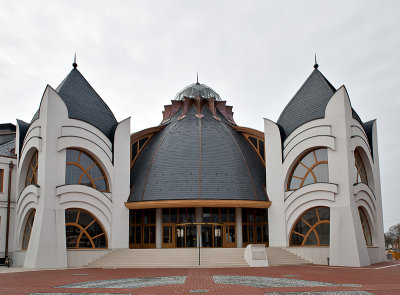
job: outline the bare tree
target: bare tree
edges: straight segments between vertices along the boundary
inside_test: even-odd
[[[393,225],[389,228],[388,232],[385,233],[385,243],[387,247],[390,243],[395,248],[399,248],[400,246],[400,223]]]

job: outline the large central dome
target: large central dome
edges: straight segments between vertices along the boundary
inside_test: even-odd
[[[218,93],[217,93],[210,87],[204,84],[201,84],[197,82],[186,87],[176,95],[175,100],[183,100],[185,96],[186,97],[191,98],[195,98],[198,96],[200,96],[207,99],[208,98],[215,98],[216,101],[222,101]]]

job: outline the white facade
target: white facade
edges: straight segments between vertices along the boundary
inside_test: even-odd
[[[69,118],[67,106],[53,87],[47,86],[40,104],[38,118],[31,123],[22,143],[20,139],[21,126],[17,125],[16,140],[16,159],[0,156],[0,169],[4,169],[3,190],[0,194],[0,255],[4,253],[7,211],[7,192],[11,188],[11,204],[9,250],[15,265],[30,268],[64,268],[74,266],[82,266],[115,249],[129,248],[129,211],[125,205],[130,192],[130,119],[125,119],[117,125],[112,141],[94,126],[83,121]],[[302,124],[282,142],[279,126],[268,119],[264,119],[265,130],[266,190],[272,204],[268,210],[269,234],[269,246],[289,248],[291,252],[319,264],[327,264],[339,266],[365,266],[385,260],[382,208],[376,122],[373,123],[372,144],[360,123],[353,118],[351,104],[346,90],[343,85],[331,98],[325,109],[325,117]],[[92,214],[102,226],[106,234],[108,247],[103,250],[66,250],[66,231],[65,210],[71,208],[84,209]],[[308,209],[320,206],[330,208],[330,245],[326,247],[290,247],[290,236],[294,223]],[[109,192],[102,192],[84,185],[66,185],[66,150],[70,148],[79,149],[92,156],[102,167],[108,181]],[[290,172],[301,156],[316,147],[328,150],[329,182],[313,183],[292,191],[286,190]],[[368,185],[356,181],[354,153],[356,149],[361,156],[369,179]],[[25,185],[30,160],[37,150],[38,156],[37,184]],[[358,210],[360,206],[365,211],[371,230],[372,246],[366,245]],[[31,210],[36,210],[27,250],[22,249],[24,232]],[[237,247],[242,247],[241,210],[236,208],[236,229]],[[156,247],[161,248],[161,209],[157,209]],[[14,163],[11,186],[8,188],[9,162]]]
[[[352,109],[346,89],[343,85],[331,98],[325,110],[325,118],[312,121],[297,128],[284,142],[282,148],[279,127],[272,121],[264,118],[265,126],[267,181],[267,190],[272,203],[269,209],[269,224],[275,226],[270,226],[270,246],[283,247],[289,247],[289,237],[292,227],[299,216],[308,209],[319,206],[330,207],[330,242],[329,251],[324,247],[290,247],[291,252],[325,265],[329,257],[330,265],[343,266],[365,266],[385,260],[383,223],[376,124],[373,125],[373,147],[369,146],[368,139],[363,127],[352,116]],[[315,183],[304,186],[294,191],[286,191],[289,174],[298,159],[306,152],[317,147],[326,147],[328,152],[329,183]],[[369,186],[363,183],[356,183],[354,152],[356,148],[362,156],[369,180]],[[372,246],[367,246],[365,241],[358,211],[358,207],[362,207],[367,212],[372,236]]]

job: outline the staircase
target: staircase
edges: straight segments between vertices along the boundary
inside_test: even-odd
[[[283,248],[273,247],[267,247],[266,249],[269,266],[290,265],[294,265],[311,264],[311,262],[307,261],[296,255],[288,251]]]
[[[219,267],[223,268],[232,267],[249,267],[244,258],[244,248],[200,248],[200,267],[199,264],[199,252],[198,248],[175,248],[173,249],[126,249],[116,250],[107,255],[100,258],[87,265],[86,267],[97,268],[181,268],[204,267]]]

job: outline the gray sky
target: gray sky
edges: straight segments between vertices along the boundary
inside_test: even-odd
[[[194,82],[199,70],[199,81],[210,86],[233,106],[235,120],[239,125],[263,130],[263,117],[276,121],[284,107],[313,70],[314,56],[316,51],[320,70],[335,87],[346,86],[353,106],[364,122],[377,118],[385,229],[400,221],[400,198],[396,192],[399,156],[395,154],[400,144],[396,121],[400,108],[398,85],[400,80],[400,1],[187,1],[12,1],[0,0],[0,89],[1,97],[0,122],[15,122],[15,118],[30,121],[38,107],[46,85],[57,87],[72,68],[73,56],[76,51],[78,68],[109,106],[119,121],[132,116],[132,132],[160,124],[164,104],[168,104],[181,89]]]

